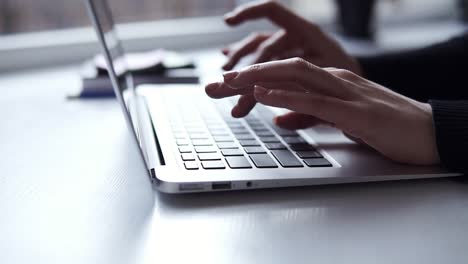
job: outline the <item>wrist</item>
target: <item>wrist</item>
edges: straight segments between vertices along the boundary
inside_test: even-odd
[[[428,156],[429,160],[431,160],[433,164],[438,164],[440,163],[440,159],[436,141],[435,124],[434,125],[433,113],[431,105],[428,103],[421,103],[421,109],[423,110],[424,128],[425,129],[428,141],[427,142],[427,147],[425,151],[427,151]]]

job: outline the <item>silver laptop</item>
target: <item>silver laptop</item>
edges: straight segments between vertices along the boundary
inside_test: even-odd
[[[385,158],[373,150],[349,140],[338,130],[327,127],[319,127],[298,131],[288,131],[275,126],[271,121],[275,114],[274,109],[259,105],[246,118],[238,119],[231,117],[230,111],[236,98],[213,100],[205,95],[203,87],[199,85],[144,85],[135,87],[130,72],[120,70],[125,67],[124,51],[114,29],[114,24],[111,11],[106,0],[86,0],[90,16],[99,39],[116,96],[123,109],[124,116],[140,149],[141,157],[148,169],[150,179],[155,189],[168,193],[205,192],[346,183],[458,176],[439,167],[411,166],[395,163]]]

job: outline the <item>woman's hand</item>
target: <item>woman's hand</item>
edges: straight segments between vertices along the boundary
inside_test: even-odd
[[[437,164],[439,160],[433,127],[432,112],[430,105],[418,102],[403,96],[377,84],[367,80],[347,70],[332,68],[320,68],[300,58],[294,58],[285,60],[263,63],[250,66],[238,71],[225,72],[223,82],[213,83],[206,86],[206,93],[213,98],[219,98],[241,94],[253,94],[256,100],[262,104],[289,109],[296,112],[292,115],[305,115],[304,127],[319,122],[330,123],[347,134],[364,142],[389,158],[396,161],[410,164],[425,165]]]
[[[241,41],[222,50],[228,58],[228,62],[223,66],[223,70],[230,70],[245,56],[252,53],[256,53],[254,63],[259,63],[277,59],[283,59],[295,57],[300,57],[320,67],[334,67],[346,69],[358,74],[360,73],[360,67],[353,57],[349,56],[335,41],[328,36],[316,25],[298,16],[280,4],[274,1],[263,1],[259,2],[254,2],[238,7],[233,11],[225,15],[225,20],[228,25],[234,26],[250,20],[266,18],[281,28],[280,30],[272,34],[262,33],[255,33]]]
[[[228,58],[226,63],[223,67],[224,70],[230,70],[244,57],[250,54],[255,54],[254,64],[279,59],[283,59],[295,57],[300,57],[320,67],[333,67],[346,69],[360,75],[361,71],[360,66],[354,58],[350,56],[332,39],[328,36],[316,25],[298,16],[277,2],[271,1],[262,1],[260,2],[254,2],[238,7],[233,11],[225,15],[225,20],[228,25],[234,26],[247,21],[265,18],[280,27],[280,30],[272,34],[266,33],[255,33],[237,43],[231,45],[222,51]],[[240,97],[239,101],[232,111],[232,115],[236,117],[242,117],[248,114],[251,109],[255,106],[256,102],[255,97],[251,94],[247,94]],[[291,125],[294,127],[303,123],[307,123],[310,117],[303,115],[295,115],[293,114],[280,117],[279,124]]]

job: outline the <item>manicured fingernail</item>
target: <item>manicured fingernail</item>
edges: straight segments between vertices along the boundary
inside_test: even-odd
[[[269,92],[269,90],[263,87],[256,85],[254,86],[255,90],[254,92],[256,96],[260,96],[267,95]]]
[[[224,81],[229,81],[233,79],[238,76],[239,72],[235,71],[230,71],[223,73]]]

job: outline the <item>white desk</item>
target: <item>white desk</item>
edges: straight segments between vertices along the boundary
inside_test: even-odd
[[[0,77],[0,119],[2,123],[0,131],[0,263],[225,263],[242,264],[311,263],[468,263],[468,184],[460,179],[446,179],[315,187],[303,188],[175,196],[153,193],[124,122],[120,109],[114,100],[68,101],[63,98],[69,91],[80,84],[74,68],[64,68],[5,75]]]

